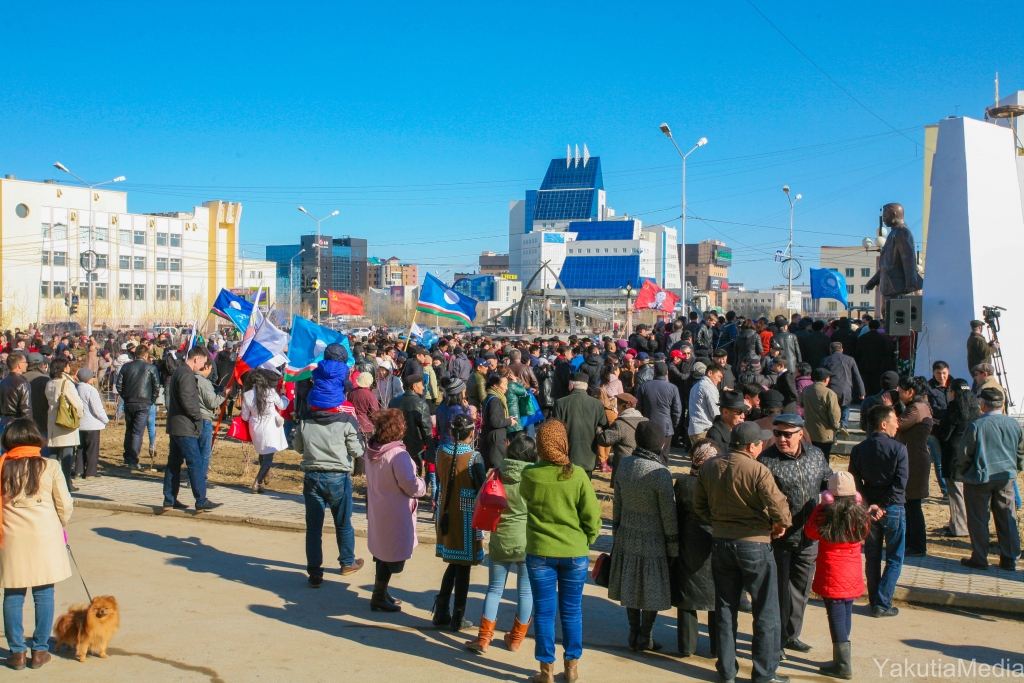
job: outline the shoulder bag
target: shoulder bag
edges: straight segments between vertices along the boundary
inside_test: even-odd
[[[70,401],[65,393],[66,380],[62,380],[60,388],[60,395],[58,400],[57,413],[55,420],[55,424],[70,430],[78,429],[80,424],[80,415],[78,411]]]

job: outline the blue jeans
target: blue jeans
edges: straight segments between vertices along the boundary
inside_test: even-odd
[[[890,506],[881,520],[872,522],[864,546],[866,582],[871,606],[884,609],[891,608],[893,595],[900,575],[904,557],[906,529],[906,512],[903,506]],[[881,568],[883,541],[885,546],[885,568]]]
[[[213,423],[211,420],[203,419],[199,441],[200,456],[204,479],[208,476],[208,471],[212,454]]]
[[[329,507],[334,521],[339,554],[339,563],[343,567],[355,564],[354,531],[351,523],[352,505],[352,484],[350,472],[330,472],[310,471],[305,473],[303,484],[303,492],[306,514],[306,548],[307,572],[310,577],[323,577],[323,551],[322,542],[325,510]]]
[[[942,463],[941,446],[936,436],[930,436],[928,440],[928,446],[941,492],[945,495],[947,487],[942,468]]]
[[[851,409],[851,405],[846,405],[841,407],[841,424],[844,428],[848,427]]]
[[[570,558],[549,558],[527,554],[526,563],[532,589],[535,614],[534,624],[535,658],[540,662],[555,663],[555,620],[556,604],[561,623],[564,658],[568,660],[579,660],[582,654],[582,596],[589,565],[589,556]]]
[[[3,607],[3,623],[9,650],[13,653],[20,653],[30,649],[34,651],[48,651],[48,643],[54,619],[54,588],[53,584],[32,587],[35,612],[35,627],[32,639],[27,644],[24,638],[23,609],[27,588],[4,588]]]
[[[283,426],[284,433],[287,441],[290,446],[292,443],[292,436],[295,424],[295,420],[285,420]]]
[[[715,616],[718,628],[718,659],[716,668],[720,676],[727,680],[735,679],[737,674],[736,652],[737,618],[743,591],[751,593],[753,610],[753,632],[751,651],[753,663],[751,682],[762,683],[774,677],[779,663],[779,646],[781,635],[780,608],[775,558],[770,544],[761,542],[713,538],[712,567],[716,598]]]
[[[150,449],[151,451],[155,449],[156,433],[156,425],[157,407],[155,403],[151,405],[147,421],[147,427]]]
[[[489,563],[489,581],[488,590],[484,600],[483,617],[489,621],[496,621],[500,602],[502,597],[509,572],[512,567],[516,566],[517,578],[518,606],[517,617],[521,624],[527,624],[532,616],[533,606],[532,592],[526,562],[494,562],[492,559]]]
[[[173,506],[177,499],[181,481],[181,468],[183,461],[187,466],[188,478],[197,506],[207,501],[206,492],[206,472],[202,464],[198,438],[172,435],[170,439],[170,445],[167,464],[164,473],[164,507]]]

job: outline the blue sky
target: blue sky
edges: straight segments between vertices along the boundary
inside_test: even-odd
[[[1019,38],[1024,20],[1002,3],[787,3],[758,0],[756,6],[805,53],[874,114],[857,104],[804,59],[745,0],[711,3],[391,3],[102,3],[8,3],[0,17],[4,48],[0,53],[0,172],[38,180],[56,177],[56,159],[87,179],[126,175],[130,211],[181,211],[216,197],[243,202],[243,250],[262,259],[263,245],[293,242],[316,225],[294,208],[300,204],[320,215],[339,209],[323,231],[368,238],[372,256],[397,256],[439,273],[472,267],[480,250],[507,251],[507,202],[538,186],[549,159],[564,156],[566,143],[584,145],[602,158],[609,205],[649,222],[679,224],[679,158],[657,126],[667,120],[681,145],[707,135],[710,143],[690,156],[688,194],[690,214],[687,241],[717,237],[735,249],[731,280],[762,287],[780,283],[773,250],[785,246],[789,207],[780,189],[786,183],[804,196],[795,211],[797,254],[806,266],[817,266],[818,246],[857,244],[876,227],[878,207],[891,200],[906,204],[908,222],[920,233],[923,126],[956,112],[980,118],[993,99],[993,75],[999,71],[1002,96],[1024,85]]]

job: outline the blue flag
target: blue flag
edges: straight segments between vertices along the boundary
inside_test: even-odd
[[[421,288],[416,310],[422,312],[448,318],[460,322],[467,327],[471,326],[476,316],[477,301],[467,296],[460,294],[446,285],[442,281],[432,274],[428,273]]]
[[[811,299],[834,299],[841,302],[845,308],[849,309],[848,300],[848,292],[845,277],[837,271],[829,269],[815,269],[811,268],[810,273]]]
[[[285,369],[285,380],[296,381],[310,377],[312,371],[323,357],[324,349],[331,343],[341,344],[349,354],[349,368],[354,363],[348,336],[316,324],[297,315],[293,319],[292,333],[288,351],[288,362]]]
[[[222,288],[213,305],[211,312],[232,322],[238,330],[244,333],[248,327],[254,304]]]

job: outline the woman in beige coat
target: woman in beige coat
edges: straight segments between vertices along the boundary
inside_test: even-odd
[[[3,621],[10,654],[5,664],[10,669],[23,669],[27,663],[33,668],[39,668],[49,660],[48,643],[54,616],[54,584],[72,576],[62,532],[74,508],[71,497],[57,462],[40,456],[44,440],[31,418],[19,418],[8,424],[0,439],[5,454],[0,459],[0,577],[3,590]],[[35,612],[35,627],[32,639],[25,643],[22,611],[29,586],[32,590]],[[32,650],[31,661],[27,658],[27,650]]]
[[[83,404],[77,390],[75,379],[68,372],[69,364],[67,360],[57,358],[50,363],[50,379],[45,388],[45,393],[48,403],[48,430],[50,455],[60,463],[69,490],[73,492],[78,490],[72,482],[74,475],[75,452],[80,444],[79,428],[70,429],[56,424],[61,394],[65,395],[80,418],[82,414]]]

